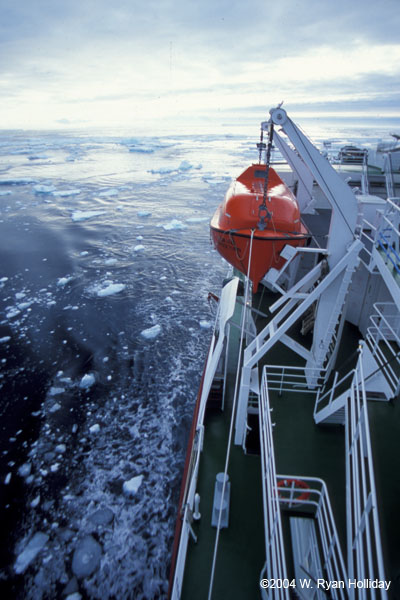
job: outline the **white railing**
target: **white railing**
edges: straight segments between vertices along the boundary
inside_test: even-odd
[[[400,223],[400,213],[399,198],[387,198],[385,211],[381,215],[380,223],[378,227],[375,241],[378,248],[384,255],[385,263],[392,267],[396,273],[400,275],[400,233],[399,229]]]
[[[342,553],[327,489],[323,480],[309,477],[289,476],[276,475],[272,428],[270,415],[269,394],[270,384],[268,370],[272,366],[264,367],[260,399],[260,408],[259,412],[263,493],[266,549],[266,561],[260,578],[282,580],[287,577],[280,508],[297,509],[301,506],[318,525],[320,544],[319,554],[321,558],[324,579],[331,581],[348,581]],[[271,590],[266,589],[262,590],[262,597],[266,600],[288,599],[288,589],[283,588]],[[348,598],[347,589],[339,589],[331,590],[332,598],[339,600]],[[273,388],[277,391],[281,388],[279,380],[279,385],[272,383]]]
[[[370,317],[372,324],[367,330],[366,340],[370,349],[393,391],[393,395],[397,395],[400,390],[400,383],[399,379],[400,369],[400,313],[396,304],[380,302],[374,305],[376,313]]]
[[[314,409],[314,418],[323,408],[331,407],[334,401],[339,398],[346,389],[350,386],[351,380],[353,376],[353,370],[344,375],[341,379],[338,379],[339,374],[336,370],[332,384],[332,385],[326,392],[317,394],[316,402]]]
[[[277,475],[277,492],[279,496],[280,503],[289,509],[299,509],[315,518],[318,526],[321,548],[320,556],[323,569],[321,577],[329,581],[348,581],[345,565],[326,485],[322,479],[303,476]],[[347,599],[349,595],[347,587],[343,588],[331,589],[330,593],[333,599]]]
[[[377,579],[385,581],[377,504],[370,437],[366,395],[364,381],[362,358],[362,344],[359,359],[354,374],[346,409],[346,468],[347,508],[348,575],[351,580]],[[357,600],[378,599],[387,599],[387,592],[383,589],[371,589],[357,589]]]
[[[321,387],[325,382],[326,370],[317,368],[307,367],[302,367],[278,365],[266,365],[265,368],[268,381],[268,389],[271,391],[277,391],[280,396],[283,392],[308,393],[306,394],[318,395]],[[310,389],[309,380],[316,381],[316,388]]]
[[[267,379],[266,373],[264,369],[260,398],[259,416],[260,430],[263,496],[266,556],[266,561],[260,578],[271,579],[286,579],[287,575],[281,519],[279,498],[276,488],[276,475],[274,451]],[[264,600],[289,600],[289,594],[288,589],[283,587],[274,590],[260,588]]]
[[[181,509],[181,515],[177,516],[182,519],[179,547],[176,560],[171,596],[171,600],[180,600],[184,574],[186,560],[187,548],[190,536],[193,532],[191,526],[192,514],[197,483],[201,450],[203,444],[204,430],[204,426],[199,426],[195,433],[191,452],[186,480],[186,487],[183,494]]]

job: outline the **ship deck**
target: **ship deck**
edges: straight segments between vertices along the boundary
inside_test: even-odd
[[[345,479],[346,475],[344,427],[340,425],[321,426],[314,423],[313,414],[315,398],[310,395],[292,393],[280,396],[273,391],[270,395],[277,474],[318,477],[324,480],[327,486],[345,561],[346,553]],[[242,447],[232,445],[228,472],[231,483],[231,496],[229,526],[220,532],[212,599],[227,598],[233,600],[245,600],[260,598],[259,580],[265,559],[265,548],[260,455],[244,452]],[[201,498],[200,508],[201,519],[191,524],[198,541],[190,539],[181,598],[204,600],[208,595],[216,533],[216,529],[211,524],[212,507],[216,474],[224,470],[226,451],[234,390],[238,348],[238,329],[231,329],[225,410],[213,409],[206,412],[204,448],[201,459],[197,490]],[[399,400],[392,402],[369,402],[369,409],[381,524],[383,548],[387,570],[387,579],[393,580],[393,590],[399,577],[400,551],[397,541],[400,537],[400,521],[397,517],[397,507],[400,494],[400,482],[397,476],[400,468],[400,455],[397,441],[400,437]],[[339,371],[343,374],[355,366],[358,341],[361,336],[357,328],[346,323],[338,355]],[[292,355],[292,365],[298,365],[301,360],[285,346],[278,343],[264,361],[269,364],[288,364]],[[294,577],[289,528],[289,511],[282,510],[282,516],[288,576]],[[264,290],[253,297],[253,306],[265,311],[274,295]],[[253,445],[250,439],[258,440],[258,417],[250,423],[254,430],[249,437],[249,449]],[[241,304],[237,304],[234,320],[238,323],[240,319]],[[265,325],[266,319],[258,317],[256,323],[259,330]],[[302,336],[302,343],[306,345],[307,339]],[[296,331],[290,333],[296,337]]]

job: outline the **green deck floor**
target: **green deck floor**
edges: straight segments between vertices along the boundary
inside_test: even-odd
[[[345,561],[347,557],[346,546],[346,480],[344,427],[339,425],[319,426],[314,423],[313,414],[315,397],[305,394],[284,394],[270,393],[277,474],[318,477],[324,480],[327,486]],[[230,464],[228,471],[231,483],[230,527],[221,531],[212,599],[248,600],[260,598],[259,579],[265,559],[265,550],[260,457],[245,454],[241,447],[232,446]],[[211,514],[216,473],[224,471],[225,458],[234,385],[238,331],[233,329],[232,350],[229,356],[229,371],[225,411],[214,410],[206,415],[204,449],[202,453],[197,491],[201,497],[200,511],[202,516],[200,521],[192,524],[199,541],[190,540],[183,588],[182,599],[207,600],[216,532],[211,525]],[[400,502],[400,453],[398,447],[400,436],[400,400],[390,402],[369,402],[370,426],[384,552],[388,579],[392,580],[396,600],[400,598],[400,524],[398,513]],[[357,355],[356,348],[361,334],[354,326],[346,325],[337,361],[342,370],[341,376],[355,366]],[[299,364],[299,359],[280,343],[265,358],[265,363],[280,364]],[[282,511],[286,545],[288,575],[293,577],[290,541],[288,537],[288,513]],[[261,309],[272,300],[268,292],[264,292],[264,297],[255,297],[253,305]],[[259,330],[265,325],[266,319],[259,317],[256,324]],[[302,338],[302,344],[307,345],[309,340]],[[239,308],[235,318],[239,321]]]

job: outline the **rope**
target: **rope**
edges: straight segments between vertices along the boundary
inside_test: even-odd
[[[225,494],[227,473],[229,464],[232,441],[233,433],[233,426],[235,418],[239,381],[240,364],[241,360],[244,336],[246,313],[250,283],[249,275],[252,255],[252,249],[254,230],[252,230],[251,235],[249,256],[248,269],[246,280],[244,303],[244,307],[241,318],[241,332],[237,368],[234,394],[231,419],[226,454],[224,472],[224,478],[221,496],[221,503],[219,509],[219,515],[216,534],[211,572],[208,596],[208,600],[211,600],[212,596],[218,547],[219,543],[220,529],[222,514],[222,506]]]

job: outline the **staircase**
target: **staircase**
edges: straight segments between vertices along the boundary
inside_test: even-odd
[[[247,410],[251,381],[252,370],[271,348],[278,342],[285,344],[293,351],[300,355],[306,362],[307,371],[314,374],[313,379],[308,381],[310,387],[315,386],[318,378],[318,369],[322,371],[328,353],[332,351],[331,344],[335,337],[337,324],[341,315],[353,273],[358,262],[358,256],[363,244],[358,240],[354,240],[344,257],[326,275],[323,262],[319,263],[276,302],[270,308],[271,312],[279,311],[246,348],[244,354],[236,423],[235,444],[242,445],[246,429]],[[288,330],[297,322],[316,301],[318,302],[314,332],[313,348],[311,352],[287,334]]]

